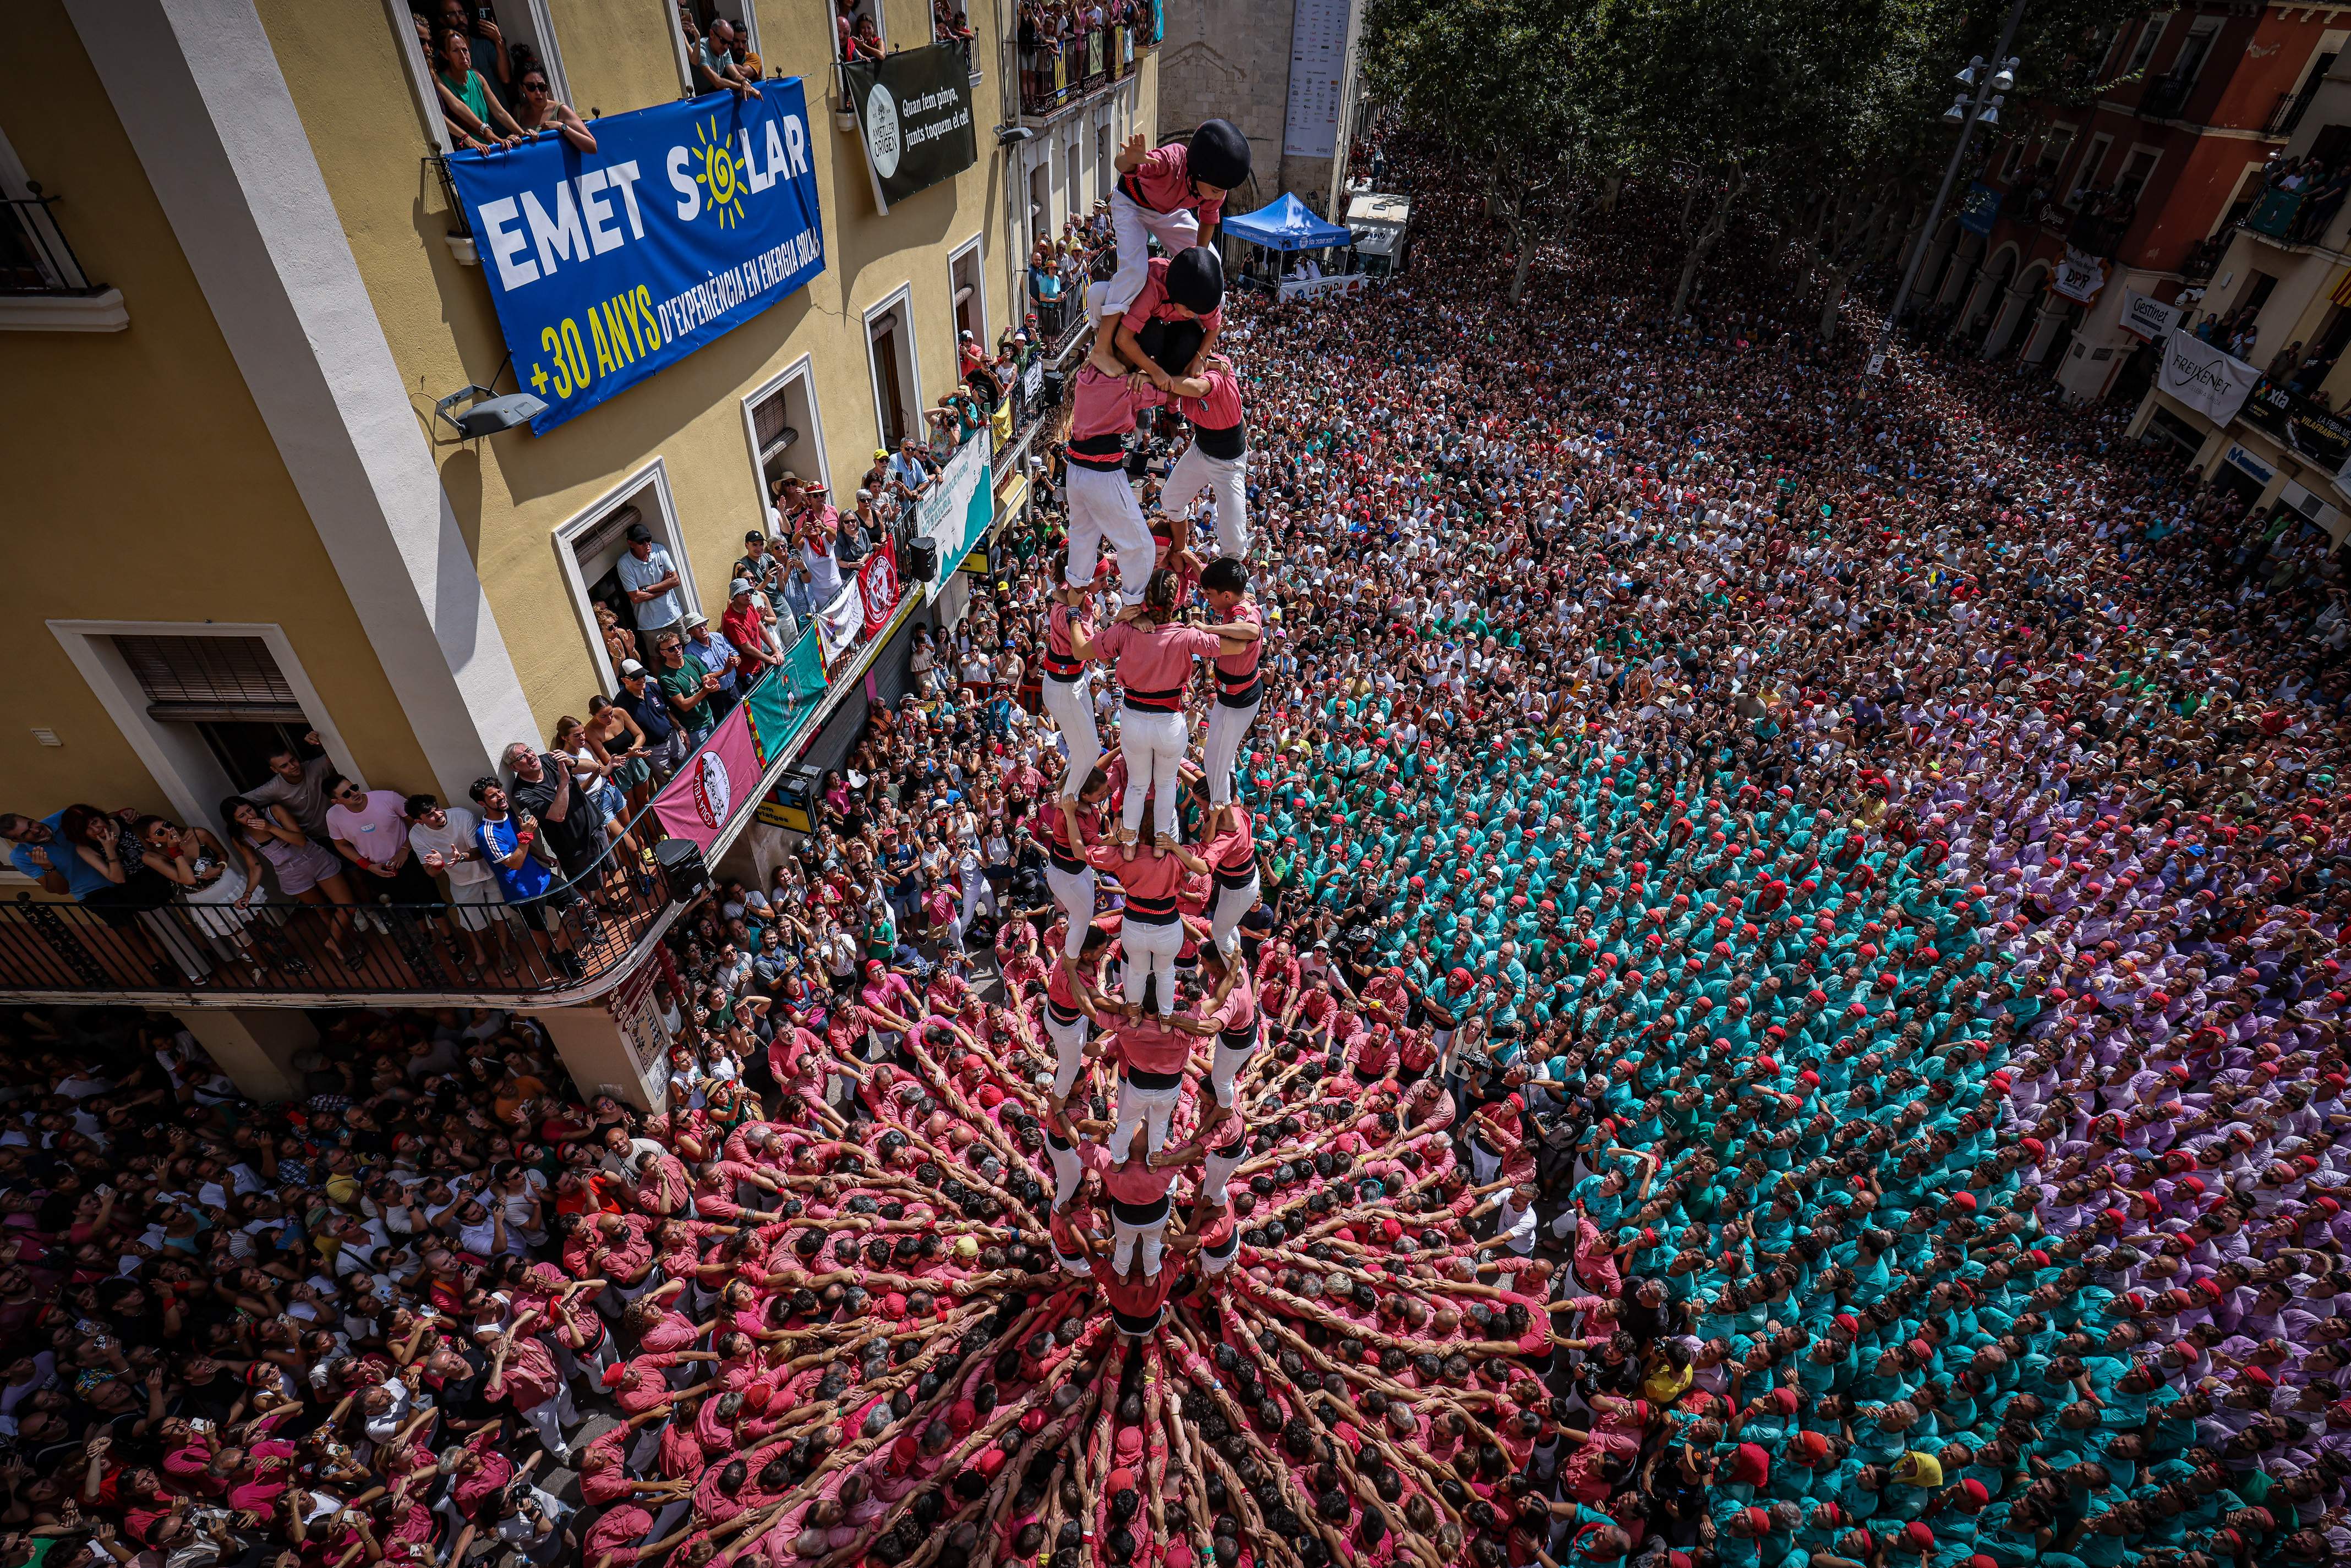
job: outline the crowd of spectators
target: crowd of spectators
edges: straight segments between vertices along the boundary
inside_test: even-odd
[[[813,827],[764,887],[723,884],[673,936],[665,1110],[648,1116],[571,1085],[538,1024],[496,1014],[333,1014],[289,1104],[246,1103],[176,1026],[96,1014],[21,1015],[0,1152],[7,1558],[62,1568],[408,1563],[883,1564],[1362,1564],[2314,1565],[2351,1555],[2343,1013],[2351,690],[2342,569],[2323,536],[2272,526],[2123,430],[2128,410],[2067,409],[2046,384],[1917,348],[1873,382],[1771,264],[1770,236],[1733,232],[1689,315],[1671,321],[1671,193],[1636,190],[1532,267],[1523,306],[1502,303],[1514,260],[1448,170],[1395,156],[1425,223],[1412,276],[1341,303],[1231,304],[1221,343],[1245,385],[1265,699],[1239,772],[1262,895],[1228,965],[1204,942],[1177,998],[1194,1023],[1249,996],[1266,1040],[1235,1090],[1242,1144],[1213,1182],[1189,1073],[1164,1159],[1106,1159],[1062,1192],[1065,1128],[1100,1134],[1114,1091],[1091,1060],[1064,1103],[1042,1033],[1072,1002],[1123,1031],[1092,943],[1068,970],[1044,876],[1060,746],[1036,693],[1060,518],[1052,486],[995,553],[996,570],[819,796]],[[1135,1167],[1178,1179],[1154,1331],[1122,1332],[1126,1274],[1092,1253]],[[5,819],[22,855],[68,826],[68,881],[120,857],[105,826]]]

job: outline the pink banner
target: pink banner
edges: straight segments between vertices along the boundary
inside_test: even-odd
[[[653,799],[653,809],[665,835],[692,840],[706,852],[733,818],[752,807],[763,772],[750,728],[747,709],[739,703]]]
[[[869,637],[880,632],[896,608],[901,595],[893,540],[885,538],[878,548],[868,556],[858,572],[865,618],[863,631]]]

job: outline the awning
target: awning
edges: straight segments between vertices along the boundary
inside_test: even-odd
[[[1353,244],[1353,237],[1346,228],[1318,217],[1292,194],[1285,192],[1278,199],[1254,213],[1224,220],[1223,230],[1265,248],[1285,252]]]
[[[1366,225],[1352,230],[1353,245],[1360,257],[1392,257],[1401,244],[1405,232],[1402,228],[1385,225],[1376,226]]]

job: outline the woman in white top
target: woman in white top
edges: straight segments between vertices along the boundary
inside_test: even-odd
[[[223,959],[244,963],[256,984],[263,979],[262,966],[254,955],[248,906],[262,879],[259,857],[240,840],[232,848],[207,829],[182,827],[158,816],[141,817],[133,828],[147,867],[180,888],[186,902],[198,908],[193,920]]]

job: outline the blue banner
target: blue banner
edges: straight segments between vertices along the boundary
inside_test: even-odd
[[[1960,226],[1980,235],[1989,236],[1997,218],[2002,198],[2001,193],[1980,181],[1972,182],[1962,198],[1958,218]]]
[[[711,342],[799,289],[824,269],[824,249],[804,89],[799,78],[767,82],[747,100],[726,92],[589,121],[598,151],[583,154],[560,135],[541,135],[517,150],[452,154],[447,162],[474,231],[482,266],[520,384],[549,405],[530,428],[541,435]]]

